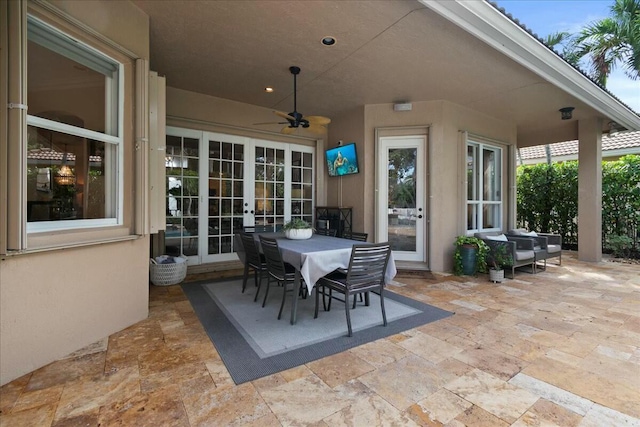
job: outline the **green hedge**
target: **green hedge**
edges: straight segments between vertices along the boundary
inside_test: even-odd
[[[517,216],[518,226],[540,231],[557,233],[562,235],[564,245],[568,248],[576,248],[578,243],[578,161],[560,163],[519,166],[517,170]],[[602,171],[602,208],[603,250],[617,252],[621,243],[628,250],[637,252],[640,248],[640,155],[627,155],[615,161],[603,162]]]

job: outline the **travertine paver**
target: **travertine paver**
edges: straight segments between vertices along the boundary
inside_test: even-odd
[[[150,286],[150,311],[149,318],[67,357],[0,387],[0,426],[113,425],[207,426],[212,425],[272,426],[295,425],[334,426],[384,425],[407,426],[525,426],[540,425],[569,427],[640,426],[640,265],[577,262],[573,253],[566,252],[561,266],[549,265],[548,270],[535,275],[520,272],[502,284],[491,284],[485,275],[474,278],[435,274],[435,279],[397,277],[389,290],[456,312],[454,316],[241,385],[235,385],[179,286],[161,287]]]

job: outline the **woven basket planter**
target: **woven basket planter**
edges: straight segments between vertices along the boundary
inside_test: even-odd
[[[174,258],[176,262],[163,264],[161,263],[163,260],[168,258],[169,257],[165,255],[150,260],[150,279],[153,284],[157,286],[166,286],[178,284],[183,281],[187,273],[187,260],[185,256],[175,257]]]

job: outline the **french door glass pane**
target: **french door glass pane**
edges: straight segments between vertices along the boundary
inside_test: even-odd
[[[256,225],[265,226],[272,226],[275,231],[284,223],[284,192],[285,170],[285,150],[273,148],[256,146],[255,150],[255,154],[254,218]]]
[[[301,218],[310,223],[313,223],[313,183],[312,179],[313,171],[313,157],[311,153],[292,150],[291,155],[291,214],[291,218]]]
[[[415,181],[417,148],[388,149],[388,206],[389,210],[388,219],[388,236],[391,249],[397,251],[416,251],[416,190]]]
[[[501,192],[502,178],[501,174],[502,168],[501,161],[502,151],[499,147],[476,143],[467,143],[467,179],[468,183],[467,194],[467,230],[497,229],[503,227],[501,222],[502,196]]]
[[[500,204],[483,204],[483,229],[499,228],[500,224]]]
[[[494,150],[485,148],[483,151],[483,201],[500,201],[500,196],[499,155]]]
[[[198,254],[198,213],[199,208],[198,179],[198,155],[199,139],[173,136],[166,136],[166,156],[165,160],[166,176],[166,202],[167,222],[165,234],[165,253],[173,255],[185,255],[190,256]]]
[[[208,189],[208,201],[207,254],[224,254],[233,252],[233,235],[243,230],[243,192],[244,170],[243,166],[244,156],[244,148],[243,144],[212,140],[208,142],[208,165],[209,170]]]

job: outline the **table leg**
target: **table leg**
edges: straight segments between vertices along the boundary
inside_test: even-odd
[[[292,300],[291,318],[290,322],[292,326],[296,323],[298,298],[301,286],[301,276],[300,272],[297,268],[295,272],[294,285]]]

